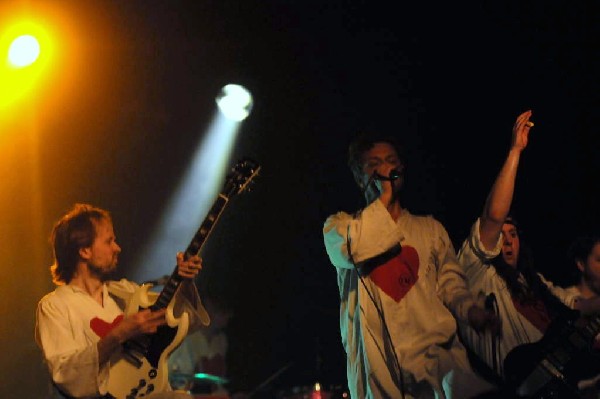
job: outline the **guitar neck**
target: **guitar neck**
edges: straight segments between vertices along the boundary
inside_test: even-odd
[[[219,194],[203,222],[195,234],[187,248],[184,255],[185,259],[199,254],[205,242],[232,196],[245,190],[253,177],[257,175],[260,169],[260,165],[248,158],[237,163],[228,176],[222,191]],[[151,307],[151,310],[158,310],[167,307],[170,302],[176,293],[183,279],[178,273],[176,266],[156,301]]]
[[[220,193],[217,199],[211,208],[208,214],[188,246],[184,254],[186,259],[192,256],[199,254],[206,241],[207,238],[212,231],[229,200],[229,196],[224,193]],[[176,293],[183,279],[178,273],[176,266],[168,281],[163,288],[156,301],[151,307],[153,311],[165,308],[170,302]]]

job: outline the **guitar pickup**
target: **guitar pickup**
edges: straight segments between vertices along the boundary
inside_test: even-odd
[[[130,363],[135,367],[139,369],[143,366],[143,362],[138,357],[126,350],[123,353],[124,359]]]
[[[138,369],[142,367],[143,361],[139,358],[145,356],[147,349],[145,345],[141,343],[134,340],[130,340],[123,343],[123,352],[124,358]]]

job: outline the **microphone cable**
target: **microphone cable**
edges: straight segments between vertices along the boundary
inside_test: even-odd
[[[493,366],[494,371],[500,376],[500,365],[501,361],[497,349],[499,345],[499,341],[500,337],[496,335],[493,331],[488,331],[491,336],[491,347]],[[486,296],[485,301],[485,309],[492,312],[495,316],[499,317],[499,310],[495,294],[492,292]]]
[[[359,279],[373,304],[381,320],[385,334],[384,338],[388,340],[390,346],[394,356],[395,366],[397,367],[400,383],[400,389],[403,399],[405,398],[405,387],[403,374],[393,342],[383,312],[377,304],[372,294],[368,288],[357,266],[351,253],[350,246],[351,242],[350,235],[350,225],[348,225],[347,234],[347,251],[349,259],[353,266]]]

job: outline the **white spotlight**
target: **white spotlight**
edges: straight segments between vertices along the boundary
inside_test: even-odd
[[[174,192],[158,222],[154,235],[150,240],[146,249],[140,252],[140,258],[136,261],[135,280],[140,281],[160,280],[156,277],[174,272],[161,266],[148,270],[148,265],[172,265],[173,255],[176,251],[184,250],[183,246],[189,242],[201,224],[202,218],[206,217],[224,184],[229,167],[236,138],[244,119],[248,116],[252,108],[252,97],[246,89],[238,85],[231,85],[224,86],[216,99],[217,110],[191,159],[189,167],[182,177],[176,192]]]
[[[30,35],[22,35],[14,40],[10,46],[8,56],[10,62],[17,67],[24,67],[33,63],[38,57],[40,53],[40,46],[36,38]]]
[[[249,91],[242,86],[234,84],[229,84],[224,86],[219,94],[216,98],[216,102],[221,112],[229,119],[236,121],[242,121],[250,114],[253,104],[253,100]]]

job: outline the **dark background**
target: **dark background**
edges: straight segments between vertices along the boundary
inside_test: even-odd
[[[13,2],[39,14],[48,9],[58,10],[69,25],[79,55],[68,73],[48,81],[37,97],[35,134],[24,135],[26,122],[4,123],[2,174],[6,185],[2,195],[5,273],[2,291],[13,299],[4,306],[3,350],[3,366],[2,397],[42,397],[45,375],[32,339],[35,303],[52,288],[47,268],[52,258],[46,239],[54,221],[75,202],[89,202],[112,211],[119,242],[124,249],[120,262],[123,277],[146,243],[171,193],[190,160],[214,109],[214,97],[225,83],[243,84],[254,94],[254,110],[242,126],[232,159],[249,156],[263,166],[253,190],[233,199],[203,250],[205,269],[199,279],[200,289],[222,298],[236,312],[230,326],[229,376],[235,388],[251,391],[278,370],[290,365],[271,385],[275,391],[320,382],[327,384],[345,384],[345,359],[339,336],[337,278],[324,250],[321,230],[326,216],[339,210],[354,211],[364,203],[346,166],[346,147],[356,131],[374,128],[402,138],[408,149],[405,205],[414,213],[430,213],[444,223],[457,248],[482,208],[485,198],[509,147],[512,124],[519,113],[532,108],[534,125],[520,167],[514,206],[540,270],[559,284],[568,284],[570,267],[563,257],[571,239],[598,227],[598,168],[599,15],[595,2],[499,2],[251,1],[62,1]]]

